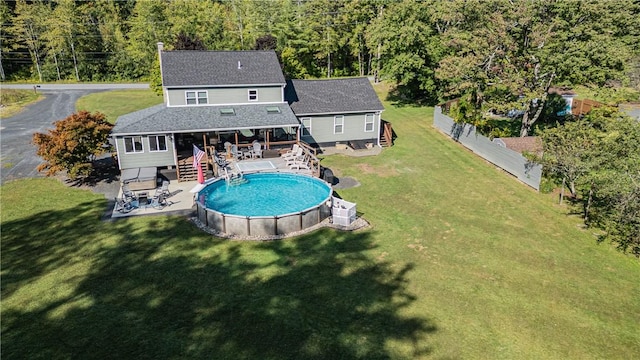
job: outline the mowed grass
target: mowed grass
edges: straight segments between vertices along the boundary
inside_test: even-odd
[[[269,242],[247,242],[220,240],[203,233],[184,218],[167,216],[134,218],[115,222],[100,222],[107,201],[88,191],[70,189],[51,179],[23,180],[2,185],[2,355],[11,358],[89,358],[352,359],[465,358],[498,359],[635,358],[640,352],[640,266],[637,259],[619,253],[608,244],[597,244],[593,234],[548,195],[539,194],[465,150],[432,128],[432,108],[395,107],[388,103],[382,118],[391,121],[398,136],[395,145],[376,157],[329,156],[321,161],[340,177],[354,176],[362,186],[338,191],[339,195],[358,204],[358,209],[372,226],[350,234],[326,229],[292,239]]]
[[[101,92],[93,93],[83,97],[76,102],[76,111],[85,110],[92,112],[100,112],[105,114],[107,120],[111,123],[115,123],[118,117],[125,114],[159,104],[163,102],[163,97],[156,95],[152,90],[114,90],[116,91]]]
[[[45,98],[42,95],[32,90],[12,89],[7,89],[5,88],[0,90],[0,119],[10,117],[17,114],[24,109],[25,106]]]

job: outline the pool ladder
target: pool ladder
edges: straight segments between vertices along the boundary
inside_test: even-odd
[[[242,173],[237,173],[233,172],[229,173],[227,169],[225,167],[225,180],[229,186],[240,185],[248,182],[248,180],[244,178]]]

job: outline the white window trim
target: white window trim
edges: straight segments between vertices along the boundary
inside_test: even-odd
[[[312,118],[308,117],[306,117],[300,119],[302,127],[301,131],[301,135],[302,137],[307,136],[312,136]],[[305,121],[308,121],[308,126],[305,125]],[[307,133],[305,136],[305,129]]]
[[[258,102],[259,100],[258,93],[258,89],[248,89],[248,101],[253,102]],[[251,99],[252,95],[252,92],[255,92],[255,99]]]
[[[344,134],[344,115],[335,115],[334,118],[334,123],[333,128],[334,134]],[[336,131],[336,128],[338,125],[341,126],[341,131],[339,132]]]
[[[168,150],[167,136],[165,135],[150,135],[148,136],[149,148],[149,152],[167,152]],[[159,148],[157,140],[157,139],[161,137],[164,137],[165,139],[165,149],[163,150],[152,150],[152,144],[151,139],[154,138],[156,139],[156,147],[158,147]]]
[[[144,153],[144,148],[143,137],[141,136],[125,136],[124,138],[123,136],[123,141],[125,154],[137,154]],[[136,138],[140,138],[141,149],[140,151],[136,151],[135,147],[135,143],[134,139]],[[133,151],[127,151],[127,144],[126,146],[127,139],[132,139]]]
[[[185,91],[185,105],[190,106],[197,105],[197,93],[196,91]],[[190,93],[193,93],[193,98],[192,98],[196,103],[194,104],[189,104],[189,100],[191,99],[189,96]]]
[[[188,90],[190,91],[185,91],[185,105],[188,106],[206,105],[209,103],[208,98],[208,91],[204,90],[205,91],[195,90]],[[201,99],[200,94],[204,94],[205,96],[204,95],[205,102],[201,103],[200,100]],[[195,100],[196,104],[190,104],[187,102],[191,99]],[[189,95],[190,93],[194,93],[194,97],[190,99]]]
[[[375,128],[375,114],[365,114],[364,132],[374,132]],[[370,124],[371,124],[371,129],[369,130],[367,130],[367,125]],[[370,118],[370,121],[368,121],[368,118]]]
[[[196,94],[197,101],[198,105],[202,105],[205,104],[205,105],[209,103],[208,98],[208,91],[204,90],[206,91],[197,91]],[[206,96],[202,97],[205,99],[205,102],[203,103],[200,102],[200,98],[201,100],[200,94],[204,94]]]

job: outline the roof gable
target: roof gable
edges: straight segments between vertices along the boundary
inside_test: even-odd
[[[285,96],[292,109],[296,115],[332,113],[344,113],[374,111],[382,111],[384,108],[373,88],[370,82],[366,77],[360,78],[335,79],[321,80],[291,80],[287,84]]]
[[[163,86],[168,87],[213,86],[246,85],[277,84],[285,84],[285,80],[276,55],[274,51],[199,51],[182,50],[178,51],[161,51]]]

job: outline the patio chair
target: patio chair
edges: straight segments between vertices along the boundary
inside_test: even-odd
[[[233,144],[232,144],[230,148],[230,153],[233,159],[236,160],[241,160],[245,157],[244,156],[238,149],[237,145]]]
[[[133,201],[128,201],[122,198],[115,198],[115,211],[122,213],[128,213],[137,208],[132,202]]]
[[[250,155],[252,159],[255,158],[262,158],[262,148],[261,144],[257,141],[254,141],[252,144],[252,150],[250,151]]]
[[[170,196],[169,185],[169,181],[163,180],[160,188],[156,188],[156,190],[154,194],[154,198],[155,197],[162,195],[166,196]]]

